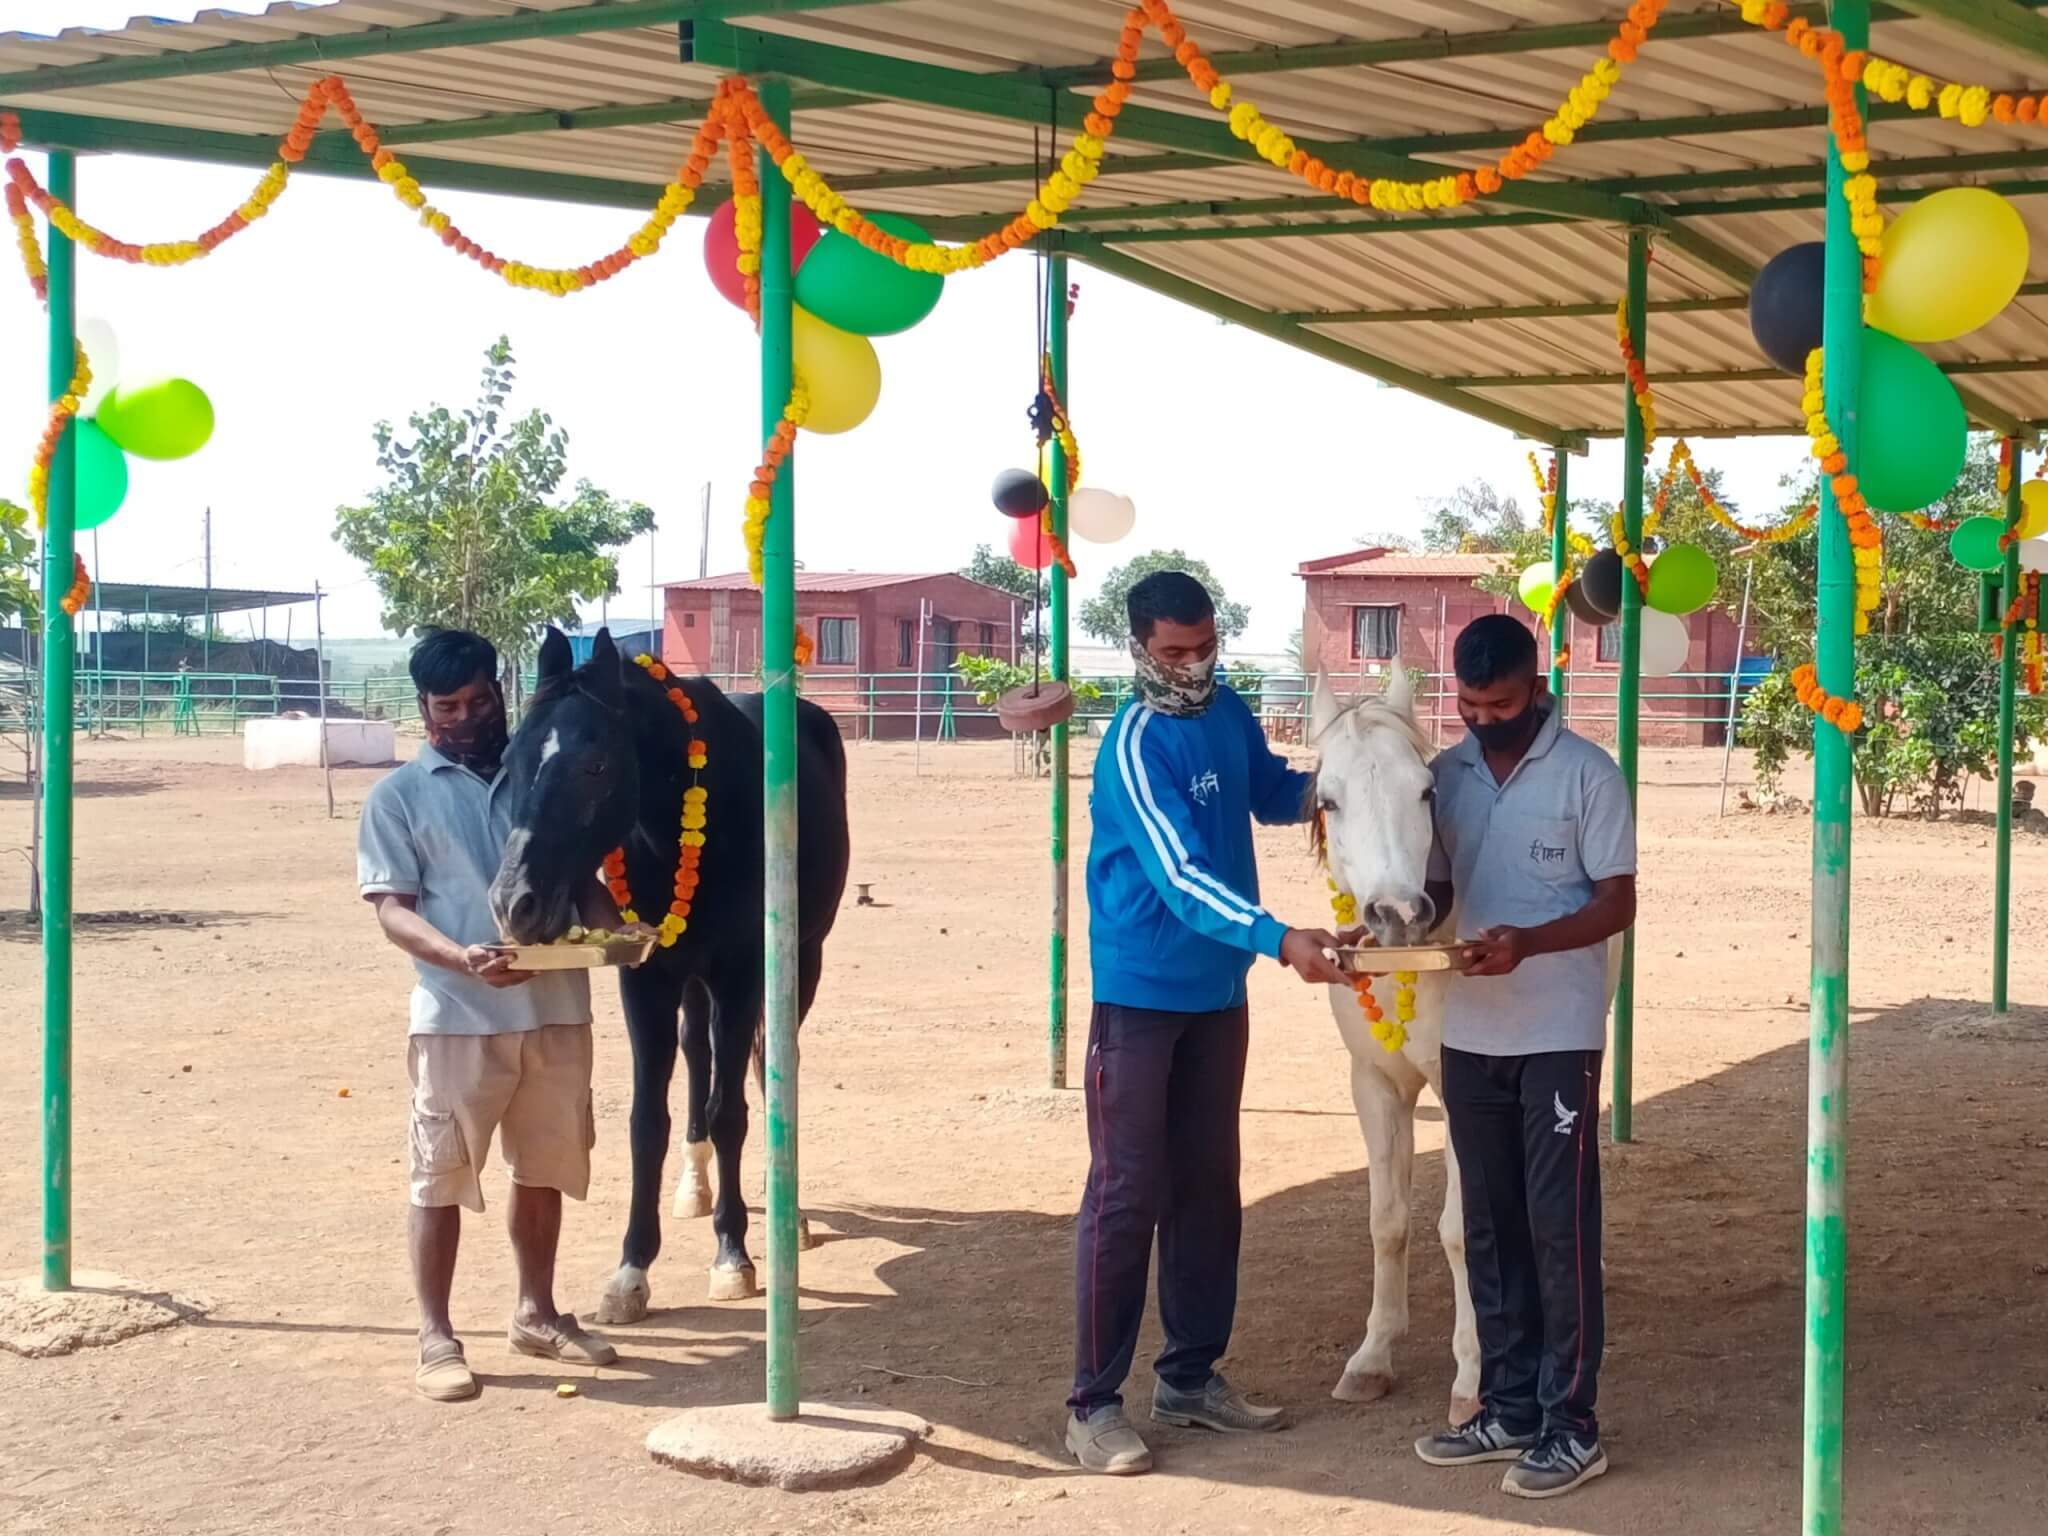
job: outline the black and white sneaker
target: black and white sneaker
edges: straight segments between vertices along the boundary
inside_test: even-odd
[[[1538,1447],[1538,1436],[1533,1433],[1517,1434],[1505,1428],[1497,1417],[1483,1411],[1464,1424],[1423,1437],[1415,1442],[1415,1453],[1427,1464],[1444,1467],[1489,1462],[1518,1460]]]
[[[1583,1437],[1570,1432],[1554,1432],[1518,1461],[1505,1475],[1501,1491],[1511,1496],[1528,1499],[1545,1499],[1564,1495],[1608,1471],[1608,1462],[1597,1436]]]

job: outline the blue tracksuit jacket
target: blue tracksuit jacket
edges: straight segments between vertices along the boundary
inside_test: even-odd
[[[1093,830],[1087,877],[1093,994],[1098,1003],[1186,1013],[1220,1011],[1245,1002],[1245,977],[1256,954],[1277,957],[1286,928],[1260,907],[1251,823],[1294,824],[1307,820],[1314,775],[1292,770],[1272,749],[1245,703],[1225,685],[1204,714],[1190,718],[1164,715],[1134,699],[1118,709],[1096,763],[1090,804]]]

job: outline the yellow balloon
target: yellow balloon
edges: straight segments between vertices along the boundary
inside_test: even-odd
[[[793,363],[811,394],[811,406],[804,429],[819,434],[839,434],[856,428],[870,415],[877,402],[882,384],[878,356],[867,338],[834,328],[798,306],[793,311]]]
[[[2021,513],[2017,527],[2019,540],[2031,539],[2048,532],[2048,481],[2028,480],[2021,489]]]
[[[1910,342],[1929,343],[1954,339],[1985,325],[2011,302],[2027,275],[2030,240],[2022,218],[2006,199],[1984,188],[1956,187],[1939,191],[1911,205],[1886,230],[1876,289],[1870,297],[1867,321],[1873,327]]]

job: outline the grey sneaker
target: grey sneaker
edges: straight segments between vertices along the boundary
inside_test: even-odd
[[[1415,1453],[1427,1464],[1444,1467],[1496,1461],[1516,1461],[1537,1448],[1539,1439],[1535,1433],[1517,1434],[1506,1429],[1497,1417],[1483,1410],[1464,1424],[1420,1438],[1415,1443]]]
[[[1086,1419],[1070,1414],[1064,1441],[1084,1470],[1112,1476],[1136,1475],[1150,1471],[1153,1463],[1148,1447],[1132,1426],[1120,1404],[1111,1404],[1094,1410]]]
[[[1511,1467],[1502,1482],[1502,1493],[1525,1499],[1545,1499],[1564,1495],[1608,1471],[1608,1462],[1597,1436],[1582,1437],[1568,1432],[1554,1432]]]
[[[1205,1387],[1193,1392],[1179,1390],[1162,1381],[1156,1382],[1151,1416],[1157,1422],[1184,1427],[1200,1427],[1223,1433],[1261,1433],[1279,1430],[1286,1425],[1286,1409],[1254,1406],[1220,1375],[1212,1375]]]

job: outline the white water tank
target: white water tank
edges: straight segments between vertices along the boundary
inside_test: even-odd
[[[308,717],[281,717],[246,721],[243,729],[245,770],[258,771],[286,767],[319,767],[322,721]],[[395,761],[395,729],[392,722],[330,719],[325,725],[328,759],[333,766],[378,766]]]

